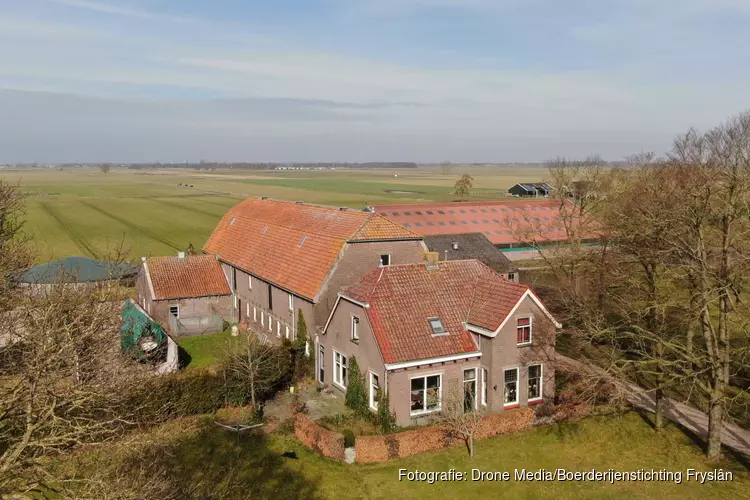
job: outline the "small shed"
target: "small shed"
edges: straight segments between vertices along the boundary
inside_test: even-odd
[[[477,259],[512,282],[518,282],[519,278],[518,268],[482,233],[463,233],[461,234],[435,235],[428,235],[424,237],[425,244],[431,252],[438,252],[441,260],[458,260]]]
[[[554,189],[553,187],[546,183],[540,183],[536,182],[534,183],[519,183],[511,187],[508,191],[511,195],[521,197],[548,197]]]
[[[40,292],[49,291],[52,286],[59,283],[79,283],[82,287],[94,289],[100,284],[107,282],[117,281],[127,286],[132,286],[138,271],[138,267],[128,263],[109,262],[78,256],[74,256],[32,267],[22,275],[20,282],[21,286],[27,287],[33,292]]]

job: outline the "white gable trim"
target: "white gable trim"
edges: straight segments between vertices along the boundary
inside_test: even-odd
[[[334,305],[322,331],[322,334],[325,335],[335,312],[341,299],[346,300],[362,307],[365,309],[369,309],[369,304],[364,302],[358,301],[352,298],[339,293],[337,297],[336,301]]]
[[[474,352],[433,358],[429,358],[421,360],[404,362],[387,364],[384,365],[386,370],[391,370],[402,369],[419,366],[467,359],[474,358],[481,358],[483,352],[479,351]]]
[[[469,331],[491,338],[495,338],[498,332],[489,330],[467,323],[465,323],[465,326]]]
[[[370,306],[369,303],[363,302],[357,300],[340,293],[339,294],[339,298],[344,298],[342,299],[346,300],[366,309],[369,309]]]
[[[530,289],[527,289],[508,314],[495,332],[496,336],[514,314],[522,302],[528,297],[530,297],[534,303],[538,306],[549,320],[554,324],[556,328],[562,328],[562,325],[558,322],[555,319],[538,298]]]
[[[143,263],[145,274],[145,275],[151,296],[152,301],[158,299],[156,298],[154,289],[150,275],[150,272],[147,263],[147,261],[144,261]]]

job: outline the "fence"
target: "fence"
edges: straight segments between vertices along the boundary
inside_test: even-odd
[[[223,320],[220,314],[214,314],[209,316],[203,316],[183,318],[179,319],[169,314],[169,325],[171,333],[175,336],[193,336],[216,333],[223,331]]]

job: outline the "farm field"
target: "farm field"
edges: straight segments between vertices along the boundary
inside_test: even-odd
[[[471,200],[504,198],[506,189],[517,182],[544,180],[548,172],[542,168],[455,168],[447,174],[436,168],[369,171],[283,171],[236,172],[226,171],[204,172],[184,169],[138,170],[114,169],[106,174],[97,169],[0,171],[0,180],[18,184],[27,197],[26,231],[35,239],[38,263],[76,255],[103,258],[124,238],[134,257],[171,254],[192,244],[199,249],[226,210],[248,196],[263,196],[362,209],[367,204],[394,202],[453,200],[453,184],[465,172],[475,177]]]

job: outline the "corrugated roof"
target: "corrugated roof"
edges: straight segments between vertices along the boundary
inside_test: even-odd
[[[370,208],[375,212],[422,235],[453,234],[476,232],[483,234],[495,245],[508,245],[525,243],[524,234],[533,233],[537,241],[563,241],[568,238],[560,216],[560,206],[557,200],[514,199],[510,200],[479,202],[451,202],[377,205]]]
[[[314,300],[327,279],[329,273],[347,242],[402,240],[420,240],[421,235],[376,214],[301,203],[259,198],[248,198],[228,211],[221,220],[204,246],[204,251],[218,255],[220,259],[303,297]]]
[[[477,259],[498,273],[505,273],[517,271],[517,267],[501,252],[497,249],[487,237],[481,233],[464,233],[466,234],[443,235],[429,235],[424,237],[425,244],[430,251],[438,252],[441,260],[454,260]],[[454,244],[458,247],[454,249]]]
[[[386,363],[394,363],[476,352],[477,347],[465,326],[465,322],[490,330],[497,329],[518,301],[522,298],[528,287],[509,282],[477,260],[442,261],[437,269],[428,269],[425,264],[389,266],[370,272],[357,284],[344,290],[342,295],[370,305],[365,310]],[[428,318],[439,318],[448,334],[434,335]]]
[[[35,284],[52,284],[60,282],[94,282],[131,276],[137,273],[137,267],[128,263],[118,263],[102,261],[84,257],[69,257],[58,261],[55,261],[33,267],[24,273],[20,281],[24,283]]]
[[[163,300],[183,298],[193,298],[211,296],[230,295],[231,291],[225,275],[218,260],[213,255],[190,255],[183,258],[172,256],[153,257],[146,260],[146,265],[153,288],[156,300]]]

